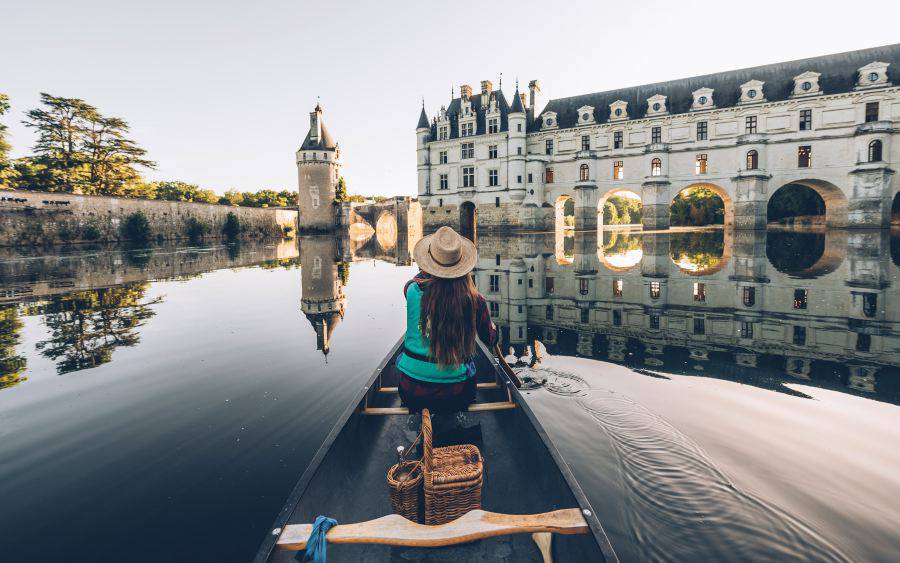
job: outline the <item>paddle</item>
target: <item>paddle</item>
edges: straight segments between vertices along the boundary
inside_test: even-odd
[[[499,344],[495,344],[493,351],[498,359],[500,365],[504,372],[517,388],[521,388],[522,384],[521,381],[506,361],[499,347]]]

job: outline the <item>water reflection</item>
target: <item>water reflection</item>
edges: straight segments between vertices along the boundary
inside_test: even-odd
[[[0,390],[14,386],[27,379],[23,374],[27,365],[26,358],[16,353],[16,347],[20,341],[20,331],[23,325],[18,308],[13,305],[0,305]]]
[[[894,311],[897,268],[891,258],[892,239],[887,231],[829,231],[814,233],[712,231],[666,233],[604,232],[601,240],[593,233],[530,234],[512,237],[483,234],[477,242],[481,258],[475,274],[477,286],[486,295],[505,340],[520,351],[535,338],[542,341],[552,353],[591,357],[653,370],[695,374],[734,380],[795,395],[784,383],[803,379],[828,388],[869,394],[887,401],[898,402],[898,311]],[[561,241],[568,241],[571,249],[560,258]]]

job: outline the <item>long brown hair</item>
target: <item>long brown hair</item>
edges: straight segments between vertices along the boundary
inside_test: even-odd
[[[450,366],[462,364],[475,353],[476,323],[476,312],[478,292],[471,275],[467,274],[461,277],[450,279],[431,277],[420,283],[423,293],[420,304],[420,331],[429,339],[429,355],[439,366]]]

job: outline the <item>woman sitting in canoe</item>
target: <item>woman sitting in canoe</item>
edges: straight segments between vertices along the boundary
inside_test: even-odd
[[[477,251],[474,244],[448,227],[442,227],[435,233],[420,240],[414,249],[413,255],[421,271],[404,288],[407,301],[407,322],[403,352],[396,363],[400,372],[399,391],[403,404],[413,412],[426,408],[437,413],[464,411],[474,401],[477,388],[473,361],[476,335],[489,347],[494,345],[497,337],[496,327],[492,323],[485,298],[479,293],[470,274],[477,262]]]

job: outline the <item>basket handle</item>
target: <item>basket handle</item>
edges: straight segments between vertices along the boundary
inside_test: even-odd
[[[422,422],[422,434],[423,456],[422,460],[424,465],[424,471],[426,476],[432,472],[433,466],[432,428],[431,418],[429,409],[425,408],[421,410]]]

